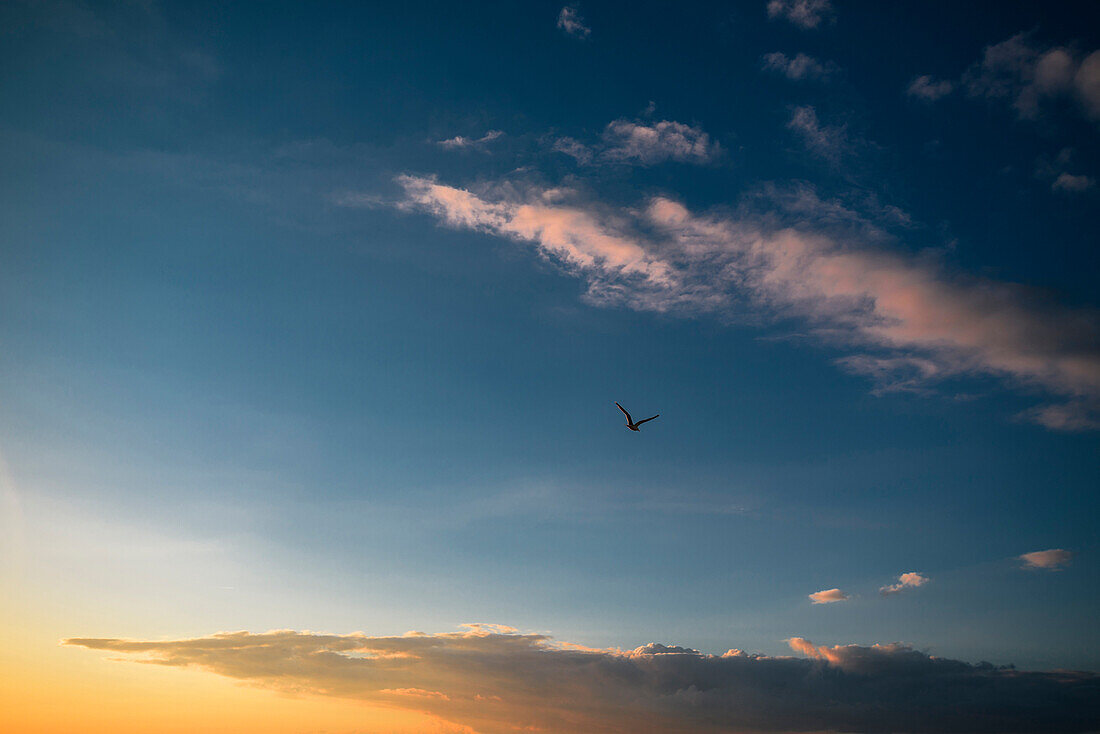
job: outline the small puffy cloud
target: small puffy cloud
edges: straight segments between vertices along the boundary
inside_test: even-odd
[[[106,638],[65,639],[64,644],[102,651],[148,664],[201,670],[267,689],[357,700],[419,711],[486,734],[541,730],[565,734],[631,734],[642,731],[699,734],[730,732],[852,731],[914,733],[1029,733],[1095,731],[1100,721],[1100,675],[1084,672],[1032,672],[934,657],[903,644],[821,646],[797,636],[787,642],[801,657],[772,657],[733,650],[718,656],[686,647],[653,643],[630,650],[601,649],[555,641],[543,634],[521,634],[505,626],[481,625],[458,632],[396,636],[338,635],[282,630],[263,633],[234,632],[187,639],[149,641]]]
[[[602,158],[612,161],[630,161],[650,165],[669,160],[688,163],[704,164],[715,160],[722,152],[721,147],[701,128],[674,121],[664,120],[650,124],[620,119],[609,123],[603,134],[605,147],[601,154]]]
[[[919,587],[927,583],[931,579],[916,572],[909,572],[899,575],[897,583],[881,587],[879,592],[884,596],[896,594],[906,589]]]
[[[571,156],[583,165],[598,163],[625,163],[646,166],[671,161],[703,165],[714,162],[722,156],[723,148],[699,127],[668,120],[652,122],[636,120],[618,119],[608,124],[598,142],[588,145],[569,137],[557,138],[552,145],[553,150]]]
[[[807,597],[815,604],[825,604],[845,601],[849,599],[849,595],[836,588],[811,593]]]
[[[1090,189],[1095,185],[1095,180],[1087,175],[1076,175],[1064,172],[1059,174],[1052,184],[1052,189],[1056,191],[1071,192],[1073,193],[1080,192]]]
[[[1073,552],[1062,549],[1051,549],[1023,554],[1017,558],[1023,562],[1025,568],[1034,569],[1059,570],[1068,565],[1073,556]]]
[[[1038,424],[1055,431],[1070,432],[1090,431],[1100,429],[1100,405],[1084,401],[1072,401],[1067,403],[1040,406],[1023,412],[1020,417]]]
[[[843,155],[849,151],[851,147],[845,126],[832,126],[821,124],[814,109],[811,105],[793,108],[791,118],[787,124],[787,128],[799,136],[806,148],[812,153],[832,163],[837,163]]]
[[[834,11],[830,0],[769,0],[766,5],[767,16],[771,19],[782,18],[804,29],[813,29],[819,27],[824,21],[830,21],[834,19]]]
[[[557,27],[569,35],[578,38],[586,38],[590,35],[591,29],[585,25],[584,21],[576,7],[572,6],[565,6],[561,10],[558,16],[557,23]]]
[[[954,88],[954,83],[949,80],[935,80],[929,75],[923,75],[915,78],[907,88],[907,95],[928,102],[933,102],[951,93]]]
[[[783,74],[786,78],[793,81],[814,80],[823,81],[832,76],[836,71],[835,65],[831,63],[824,63],[804,53],[799,53],[791,59],[781,52],[774,52],[763,55],[762,60],[762,69]]]
[[[488,143],[502,136],[503,132],[499,130],[490,130],[483,136],[479,138],[469,138],[460,135],[448,139],[436,141],[439,146],[450,149],[455,149],[475,147]]]

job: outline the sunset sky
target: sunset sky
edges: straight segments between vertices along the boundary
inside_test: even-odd
[[[1100,11],[1093,2],[976,4],[766,0],[724,3],[246,3],[14,0],[0,5],[0,730],[27,732],[461,732],[1100,731],[1100,67]],[[628,432],[614,401],[653,422]]]

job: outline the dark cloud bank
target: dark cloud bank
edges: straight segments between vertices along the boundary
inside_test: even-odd
[[[901,644],[821,647],[799,637],[788,641],[793,650],[807,657],[769,657],[732,650],[721,656],[653,643],[630,651],[585,648],[496,625],[467,625],[463,632],[434,634],[412,632],[402,636],[333,635],[289,631],[221,633],[201,638],[165,641],[76,638],[63,644],[127,654],[147,663],[197,668],[278,690],[361,699],[423,711],[486,734],[529,728],[561,733],[846,731],[860,732],[1080,732],[1100,730],[1100,675],[1087,672],[1037,672],[938,658]]]

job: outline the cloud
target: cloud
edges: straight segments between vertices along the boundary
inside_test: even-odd
[[[587,145],[570,137],[559,138],[554,141],[552,149],[570,156],[583,165],[598,163],[625,163],[647,166],[669,161],[702,165],[714,162],[722,156],[723,150],[702,128],[674,121],[665,120],[651,123],[637,120],[618,119],[611,122],[606,126],[598,143]]]
[[[834,11],[830,0],[769,0],[766,5],[767,14],[770,19],[783,18],[804,29],[815,29],[825,21],[834,21]]]
[[[929,102],[933,102],[951,93],[954,88],[954,83],[949,80],[941,80],[937,81],[928,75],[923,75],[915,78],[910,84],[907,89],[907,95]]]
[[[558,16],[557,23],[557,27],[568,34],[577,38],[586,38],[591,34],[591,29],[586,26],[576,7],[570,6],[565,6],[561,10]]]
[[[900,575],[897,583],[881,587],[879,592],[884,596],[896,594],[906,589],[919,587],[931,580],[927,577],[915,572],[908,572]]]
[[[798,53],[793,59],[780,52],[773,52],[763,55],[762,60],[762,69],[770,71],[774,71],[782,74],[792,81],[814,80],[823,81],[831,77],[836,71],[836,66],[831,63],[823,63],[814,58],[803,53]]]
[[[807,658],[755,656],[736,650],[713,656],[689,648],[652,643],[632,650],[598,649],[558,642],[542,634],[520,634],[506,627],[468,626],[462,632],[378,637],[358,633],[338,635],[288,631],[220,633],[206,637],[165,641],[77,638],[62,643],[126,655],[137,661],[164,666],[196,668],[268,688],[382,703],[429,713],[488,734],[532,728],[564,734],[624,734],[642,731],[693,733],[807,731],[926,732],[1069,732],[1093,730],[1100,726],[1100,677],[1092,673],[1024,671],[934,657],[901,644],[817,646],[801,637],[790,638],[789,646]]]
[[[503,132],[499,130],[490,130],[485,135],[480,138],[472,139],[460,135],[448,139],[437,141],[436,144],[442,147],[450,149],[468,148],[486,144],[502,136]]]
[[[1095,184],[1095,180],[1086,175],[1075,175],[1064,172],[1059,174],[1052,184],[1052,189],[1056,191],[1073,192],[1081,192],[1092,188]]]
[[[793,109],[787,128],[799,136],[808,150],[823,159],[835,163],[851,149],[845,126],[827,126],[820,123],[815,110],[812,106],[801,106]]]
[[[1072,48],[1060,46],[1041,46],[1035,43],[1028,33],[1020,33],[1002,42],[989,46],[984,50],[982,59],[971,67],[962,77],[970,96],[1009,100],[1021,119],[1034,119],[1039,117],[1044,102],[1059,99],[1071,99],[1077,102],[1086,115],[1095,120],[1100,120],[1100,51],[1094,51],[1081,61]]]
[[[707,133],[700,128],[669,120],[648,124],[620,119],[609,123],[603,134],[605,147],[600,157],[612,161],[635,161],[644,165],[650,165],[668,160],[690,163],[703,164],[715,160],[722,152],[719,144],[711,141]]]
[[[1024,562],[1024,568],[1035,569],[1059,570],[1069,564],[1074,554],[1070,551],[1059,549],[1051,549],[1026,553],[1017,558]]]
[[[815,592],[808,595],[813,604],[825,604],[846,601],[851,597],[837,588]]]
[[[713,313],[725,318],[750,314],[776,320],[798,319],[824,342],[855,351],[842,366],[874,376],[884,390],[894,383],[916,385],[961,375],[988,375],[1063,398],[1065,409],[1073,408],[1086,417],[1100,412],[1100,320],[1093,311],[1063,307],[1021,286],[951,272],[932,259],[915,257],[860,241],[874,237],[837,218],[836,209],[812,197],[813,213],[794,210],[794,224],[783,220],[783,198],[766,199],[766,215],[720,211],[697,215],[674,200],[657,195],[640,207],[613,207],[585,200],[582,193],[509,184],[486,185],[474,192],[441,184],[431,178],[403,176],[397,180],[405,192],[397,207],[431,214],[448,226],[476,230],[535,245],[536,251],[588,283],[587,299],[594,303],[685,314]],[[808,205],[804,196],[792,200]]]

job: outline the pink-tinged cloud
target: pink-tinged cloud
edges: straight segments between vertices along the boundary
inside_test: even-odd
[[[1037,551],[1023,554],[1018,557],[1024,564],[1025,568],[1033,569],[1060,570],[1069,564],[1073,556],[1073,552],[1063,549],[1048,549],[1050,550]]]
[[[753,314],[778,319],[799,319],[824,341],[856,351],[839,361],[845,369],[873,377],[879,389],[915,389],[952,376],[983,374],[1004,378],[1008,383],[1058,396],[1062,402],[1027,416],[1053,429],[1076,430],[1090,426],[1100,410],[1100,319],[1095,311],[1062,307],[1024,287],[952,272],[938,263],[829,233],[836,212],[795,211],[801,226],[780,226],[773,219],[717,212],[698,215],[670,198],[654,197],[642,208],[618,208],[584,200],[576,191],[495,185],[474,192],[441,184],[431,178],[403,176],[397,180],[405,192],[400,208],[428,212],[448,226],[476,230],[535,245],[536,251],[588,282],[588,300],[646,310],[691,314],[714,313],[727,318]]]
[[[724,154],[721,146],[699,127],[668,120],[654,122],[619,119],[607,124],[599,142],[587,145],[569,137],[562,137],[553,142],[552,149],[570,156],[582,164],[625,164],[649,166],[669,161],[702,165],[714,162]]]
[[[837,588],[825,590],[815,592],[808,595],[813,604],[826,604],[846,601],[850,598],[849,595]]]
[[[928,577],[916,572],[908,572],[900,575],[897,582],[893,584],[881,587],[879,592],[883,595],[893,595],[910,588],[920,587],[930,581]]]
[[[570,6],[565,6],[560,10],[557,20],[557,27],[569,35],[581,39],[586,38],[591,34],[591,30],[585,23],[576,7]]]
[[[834,11],[830,0],[769,0],[765,6],[768,17],[772,19],[782,18],[804,29],[813,29],[819,27],[824,22],[834,20]]]
[[[815,110],[812,106],[801,106],[794,109],[786,127],[796,134],[810,152],[828,161],[835,163],[852,149],[845,126],[833,126],[822,124],[819,120]]]
[[[954,88],[954,83],[949,80],[934,80],[930,75],[923,75],[915,78],[907,88],[907,95],[926,102],[933,102],[951,93]]]
[[[803,53],[799,53],[791,59],[781,52],[773,52],[763,55],[762,60],[762,66],[764,70],[777,72],[782,74],[791,81],[817,80],[821,81],[829,79],[837,70],[835,65],[830,63],[823,63],[814,58]]]
[[[1037,119],[1042,113],[1044,105],[1060,99],[1075,101],[1086,116],[1094,120],[1100,120],[1100,50],[1095,50],[1082,58],[1074,48],[1067,46],[1046,46],[1035,43],[1031,33],[1020,33],[1002,42],[989,46],[984,50],[982,59],[971,67],[962,77],[970,96],[1005,100],[1011,103],[1021,119]]]
[[[380,637],[362,634],[330,635],[291,631],[218,633],[207,637],[161,641],[78,638],[63,643],[128,656],[139,662],[204,670],[259,686],[285,691],[358,699],[426,712],[485,734],[538,730],[560,734],[606,734],[831,731],[900,732],[1073,732],[1100,728],[1100,677],[1092,673],[1030,672],[932,657],[902,644],[818,646],[800,637],[790,638],[789,645],[807,658],[758,656],[734,649],[722,655],[705,654],[690,648],[652,643],[632,650],[596,649],[558,643],[544,635],[489,630],[511,628],[486,626],[461,632]]]

